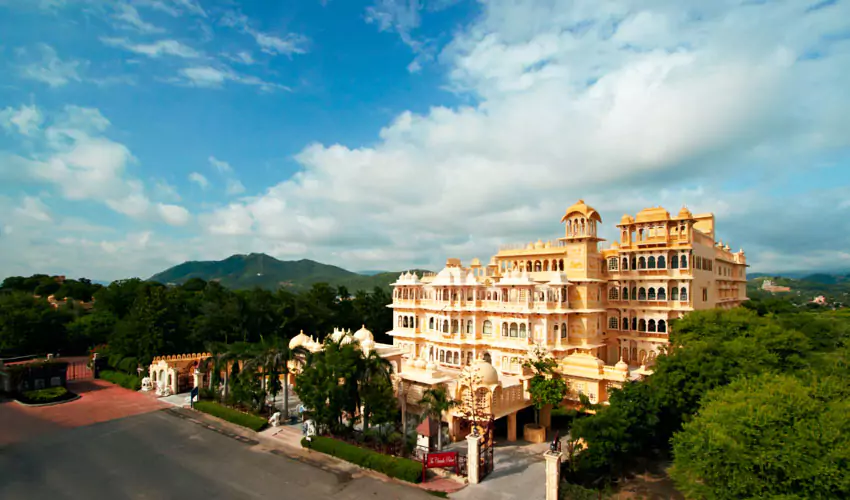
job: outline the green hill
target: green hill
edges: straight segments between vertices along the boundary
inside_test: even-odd
[[[316,283],[324,282],[336,286],[344,286],[352,293],[358,290],[370,290],[376,287],[387,287],[398,278],[399,272],[383,272],[369,276],[352,272],[339,267],[320,263],[307,259],[295,261],[282,261],[262,253],[254,253],[246,255],[234,255],[220,261],[188,261],[154,275],[149,280],[167,284],[181,284],[192,278],[200,278],[206,281],[216,280],[226,287],[233,289],[245,289],[257,287],[269,289],[286,288],[296,292],[304,290]]]

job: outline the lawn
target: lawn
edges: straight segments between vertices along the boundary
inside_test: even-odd
[[[250,429],[254,431],[259,431],[268,424],[265,418],[236,410],[212,401],[199,401],[194,404],[194,409],[214,416],[230,422]]]
[[[20,402],[27,404],[45,404],[59,402],[69,400],[75,398],[76,394],[70,392],[64,387],[50,387],[52,388],[47,388],[29,391],[26,391],[17,395],[16,399]]]

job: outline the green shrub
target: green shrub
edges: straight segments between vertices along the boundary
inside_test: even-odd
[[[132,374],[137,373],[138,362],[137,358],[133,357],[127,357],[120,360],[114,368],[125,373]]]
[[[227,407],[215,402],[209,401],[199,401],[194,404],[195,409],[244,427],[257,431],[261,430],[265,426],[267,422],[265,418],[243,412]]]
[[[420,482],[422,478],[423,464],[417,461],[382,454],[333,439],[314,435],[309,442],[305,437],[301,442],[301,446],[334,456],[363,467],[378,471],[392,477],[415,483]]]
[[[104,370],[99,373],[100,378],[125,388],[132,390],[139,390],[141,387],[141,380],[138,376],[110,370]]]
[[[74,396],[66,388],[61,386],[23,392],[18,398],[21,401],[30,404],[42,404],[64,400]]]
[[[604,498],[608,495],[604,495],[599,491],[564,481],[561,481],[559,486],[558,493],[559,500],[596,500],[599,498]]]

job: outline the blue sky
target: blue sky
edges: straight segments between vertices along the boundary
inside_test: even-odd
[[[746,250],[753,270],[850,269],[850,134],[850,8],[846,1],[699,2],[382,0],[375,2],[300,0],[287,2],[175,0],[0,0],[0,276],[46,272],[105,279],[148,275],[188,259],[220,259],[234,253],[264,252],[283,259],[311,258],[356,270],[437,267],[447,256],[488,258],[500,243],[558,237],[560,213],[580,197],[601,211],[609,238],[621,215],[659,204],[675,212],[685,203],[695,212],[716,212],[720,238]]]

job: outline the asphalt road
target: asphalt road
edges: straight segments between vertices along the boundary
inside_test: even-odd
[[[434,498],[419,489],[366,477],[339,475],[243,443],[162,411],[149,413],[53,433],[0,448],[0,498],[5,500],[62,499],[248,499],[265,498],[310,500],[319,499],[362,500],[366,498],[423,500]]]

